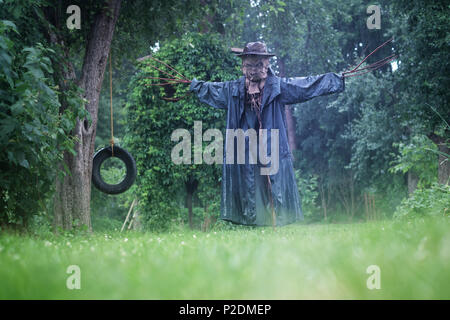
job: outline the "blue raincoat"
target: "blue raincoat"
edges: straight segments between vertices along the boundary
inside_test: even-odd
[[[287,78],[281,78],[274,75],[270,68],[264,87],[261,108],[262,129],[267,129],[267,155],[271,158],[271,129],[278,129],[279,139],[279,164],[278,171],[270,176],[272,198],[276,219],[276,225],[280,226],[296,222],[303,219],[301,204],[293,168],[293,161],[288,142],[285,114],[285,105],[289,105],[304,102],[318,96],[326,95],[343,91],[345,86],[343,77],[335,73],[328,73],[316,76]],[[220,218],[237,224],[262,226],[267,225],[272,225],[272,210],[267,179],[267,175],[261,175],[260,169],[265,166],[259,162],[252,164],[246,155],[245,164],[239,164],[236,160],[231,164],[226,162],[225,156],[227,149],[224,153]],[[245,132],[249,129],[259,127],[255,112],[245,104],[245,76],[237,80],[224,82],[205,82],[194,79],[189,89],[198,96],[199,100],[215,108],[227,109],[227,128],[232,130],[241,129]],[[245,153],[249,153],[248,137],[246,137]]]

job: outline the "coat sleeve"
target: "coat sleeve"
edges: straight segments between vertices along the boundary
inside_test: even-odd
[[[210,82],[200,81],[193,79],[190,86],[190,91],[195,93],[198,97],[200,101],[209,105],[215,108],[223,109],[227,109],[228,94],[228,90],[227,82]]]
[[[285,104],[293,104],[307,101],[315,97],[344,91],[345,87],[344,77],[335,73],[327,73],[321,75],[304,77],[282,78],[280,84],[281,101]]]

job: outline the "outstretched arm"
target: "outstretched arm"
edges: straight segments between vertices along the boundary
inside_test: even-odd
[[[304,77],[284,78],[281,79],[280,87],[281,91],[281,99],[283,104],[292,104],[304,102],[318,96],[321,96],[344,91],[345,87],[345,81],[342,75],[334,73],[327,73],[321,75]]]
[[[190,91],[195,93],[198,97],[200,101],[209,105],[215,108],[223,109],[227,108],[228,94],[228,87],[226,82],[210,82],[200,81],[193,79],[190,86]]]

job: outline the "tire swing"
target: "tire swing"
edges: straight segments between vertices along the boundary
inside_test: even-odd
[[[93,160],[92,177],[92,181],[95,187],[101,191],[108,194],[119,194],[124,192],[132,186],[136,178],[137,172],[135,160],[128,151],[120,147],[114,145],[113,126],[112,90],[112,78],[111,55],[109,60],[110,85],[110,102],[111,124],[111,135],[110,146],[107,146],[97,151],[94,156]],[[126,174],[124,179],[119,184],[109,184],[103,180],[100,171],[103,162],[112,157],[117,157],[123,162],[126,168]]]
[[[130,153],[126,150],[117,146],[108,146],[101,149],[95,153],[93,161],[92,177],[92,181],[95,187],[101,191],[108,194],[119,194],[124,192],[130,188],[134,182],[136,177],[136,164],[134,159]],[[101,177],[100,170],[102,163],[110,157],[116,157],[120,159],[125,165],[126,169],[126,174],[124,179],[119,183],[114,185],[106,183]]]

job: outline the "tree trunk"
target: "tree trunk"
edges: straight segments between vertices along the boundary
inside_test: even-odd
[[[324,219],[326,222],[327,218],[327,204],[325,198],[324,190],[323,185],[323,183],[320,183],[320,189],[321,201],[323,209],[324,215]]]
[[[428,136],[437,146],[440,153],[438,157],[438,182],[441,184],[448,184],[450,177],[450,161],[448,155],[450,155],[450,150],[449,146],[450,141],[448,138],[442,137],[433,133],[428,135]],[[449,133],[448,129],[445,133]]]
[[[414,172],[410,171],[408,171],[407,175],[408,195],[409,195],[413,194],[416,189],[418,184],[419,178]]]
[[[66,174],[62,179],[57,176],[56,181],[56,189],[54,203],[54,225],[55,229],[58,227],[65,229],[72,229],[72,223],[75,218],[73,210],[71,211],[73,198],[70,188],[65,187],[63,186],[72,185],[71,176]],[[58,65],[56,69],[59,73],[57,76],[57,80],[62,92],[69,90],[69,86],[67,82],[71,82],[76,80],[75,68],[71,62],[68,49],[64,47],[64,42],[57,34],[50,32],[49,36],[51,44],[59,45],[63,50],[65,65]],[[66,152],[63,155],[63,161],[57,165],[57,172],[64,172],[65,168],[64,163],[69,170],[72,166],[73,156],[70,156],[70,153]],[[60,114],[64,113],[66,109],[70,108],[69,104],[62,95],[60,99]]]
[[[286,105],[285,108],[286,124],[287,128],[288,142],[291,152],[293,159],[294,155],[293,151],[296,150],[296,139],[295,135],[296,131],[295,126],[295,119],[292,113],[291,109],[289,105]],[[286,77],[285,62],[283,58],[280,58],[279,61],[280,74],[278,75],[281,77]]]
[[[442,184],[447,184],[449,183],[450,173],[450,161],[448,156],[445,156],[450,154],[450,149],[447,144],[443,141],[439,144],[438,143],[438,148],[440,152],[439,158],[438,175],[438,182]]]
[[[354,182],[353,173],[351,169],[349,172],[349,185],[351,201],[351,216],[350,220],[353,220],[355,212],[355,197],[354,186]]]
[[[214,8],[212,5],[213,4],[211,0],[200,0],[200,5],[203,7],[208,7],[212,10],[208,10],[208,12],[204,15],[202,20],[199,23],[199,32],[203,34],[212,33],[217,32],[223,36],[225,35],[225,29],[223,24],[222,21],[218,20],[217,11],[216,9],[211,9]]]
[[[296,150],[296,145],[295,130],[296,132],[295,125],[295,119],[292,113],[292,111],[289,105],[286,105],[285,110],[286,117],[286,121],[288,136],[288,141],[292,156],[293,156],[294,159],[294,155],[293,151]]]
[[[76,227],[84,225],[91,231],[90,207],[91,191],[92,160],[95,144],[95,138],[97,122],[99,97],[105,69],[116,22],[119,14],[121,0],[109,0],[103,10],[98,13],[90,30],[80,79],[76,82],[84,92],[83,98],[87,100],[85,107],[90,115],[92,121],[90,125],[87,119],[78,119],[73,134],[77,141],[74,148],[77,155],[65,152],[63,161],[70,171],[70,175],[66,175],[63,180],[56,180],[56,191],[54,205],[54,226],[70,230],[75,222]],[[59,168],[63,168],[63,163]]]
[[[186,190],[186,206],[188,209],[188,215],[189,225],[192,230],[193,228],[193,200],[193,196],[198,186],[198,182],[195,178],[189,177],[185,184]]]

